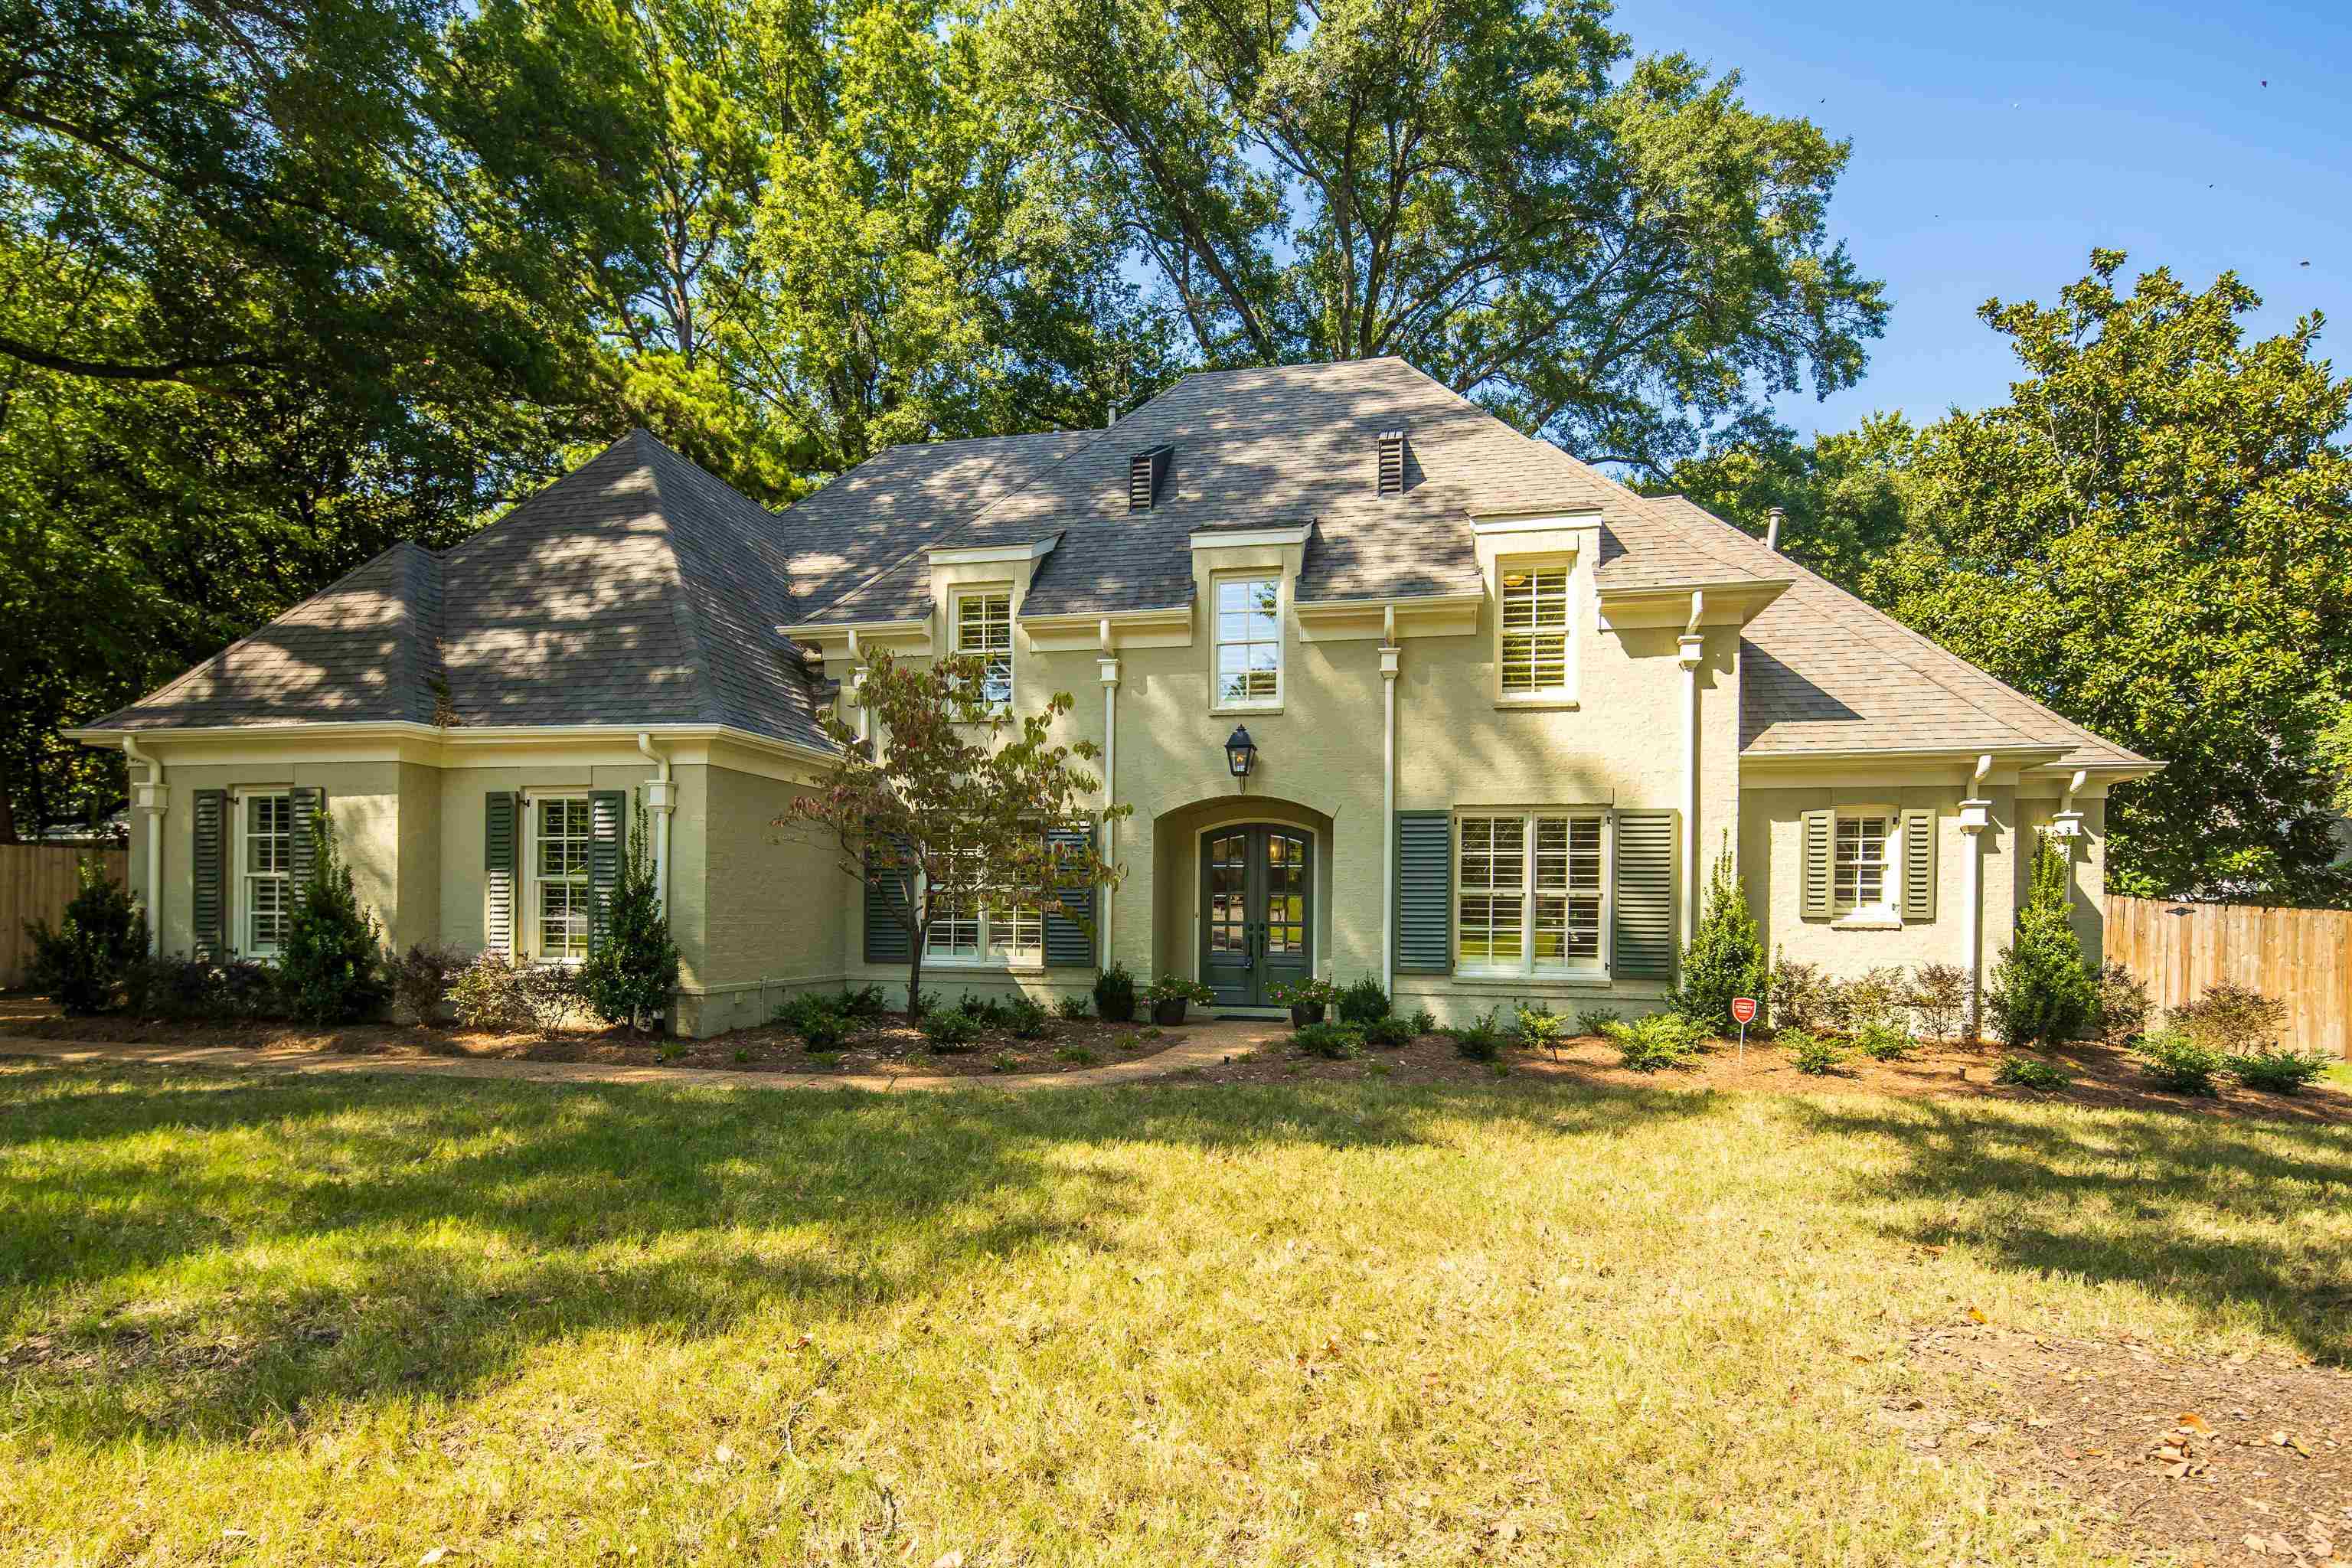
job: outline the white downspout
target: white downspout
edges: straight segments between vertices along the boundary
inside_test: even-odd
[[[1678,638],[1678,662],[1684,673],[1684,822],[1679,930],[1680,944],[1686,947],[1692,937],[1699,898],[1698,851],[1700,801],[1700,690],[1698,673],[1704,658],[1705,639],[1698,630],[1704,609],[1704,592],[1694,591],[1685,633]]]
[[[670,822],[675,805],[670,760],[654,748],[650,732],[640,732],[636,739],[639,751],[657,765],[657,776],[647,784],[646,804],[655,824],[655,876],[658,902],[666,921],[669,913],[669,878]]]
[[[1383,642],[1379,651],[1384,699],[1383,805],[1381,823],[1383,871],[1382,988],[1393,994],[1393,929],[1396,890],[1395,855],[1396,689],[1401,665],[1401,649],[1396,634],[1394,604],[1384,606]]]
[[[163,781],[163,767],[160,759],[142,751],[136,738],[126,734],[121,743],[127,760],[144,763],[148,777],[134,788],[134,806],[146,819],[146,853],[145,904],[148,920],[151,953],[161,956],[163,937],[162,878],[162,851],[168,792]]]
[[[1971,795],[1961,802],[1960,826],[1969,846],[1964,856],[1969,958],[1968,1030],[1971,1040],[1981,1037],[1984,922],[1982,850],[1981,836],[1989,825],[1990,802],[1979,794],[1991,768],[1992,757],[1988,752],[1978,757],[1970,783]]]
[[[1098,669],[1104,695],[1104,768],[1103,789],[1106,810],[1116,802],[1115,781],[1116,701],[1120,678],[1120,661],[1115,655],[1109,619],[1106,616],[1098,623]],[[1101,900],[1101,966],[1107,969],[1114,961],[1113,935],[1117,890],[1109,888]],[[1102,824],[1102,858],[1107,864],[1116,864],[1116,820],[1106,815]]]

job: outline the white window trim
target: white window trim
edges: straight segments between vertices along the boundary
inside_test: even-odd
[[[264,949],[254,941],[252,924],[254,911],[249,887],[254,876],[247,871],[249,833],[247,803],[257,799],[278,799],[287,802],[289,829],[287,868],[271,878],[286,885],[280,919],[290,910],[292,829],[290,786],[243,788],[235,793],[233,806],[236,822],[232,865],[234,952],[241,957],[273,963],[282,952],[282,943]]]
[[[525,922],[520,950],[524,956],[536,962],[576,965],[585,963],[585,955],[548,955],[544,950],[540,890],[545,879],[540,871],[539,847],[540,833],[538,807],[547,801],[576,801],[590,805],[592,852],[593,830],[593,807],[589,789],[559,787],[519,792],[522,805],[523,828],[520,836],[522,865],[520,906],[516,916]],[[593,858],[589,879],[593,900]]]
[[[1017,703],[1018,686],[1017,625],[1018,605],[1013,585],[1009,581],[953,585],[949,592],[947,642],[950,658],[963,656],[961,633],[965,604],[971,600],[1002,597],[1006,605],[1006,696],[1003,703],[991,705],[1000,714],[1012,714]]]
[[[1891,804],[1859,803],[1838,805],[1832,814],[1830,868],[1833,929],[1851,931],[1902,930],[1901,892],[1903,882],[1902,811]],[[1881,901],[1840,913],[1836,912],[1838,822],[1845,819],[1876,817],[1886,821]]]
[[[1044,934],[1045,919],[1042,902],[1035,906],[1037,939],[1033,956],[1017,946],[1003,956],[992,952],[991,899],[985,888],[977,890],[976,951],[971,955],[938,952],[930,948],[931,936],[939,929],[935,923],[923,933],[923,965],[926,970],[940,968],[1004,972],[1044,970]],[[930,886],[927,874],[917,874],[919,895],[927,910]]]
[[[1209,674],[1212,714],[1279,713],[1286,702],[1288,630],[1291,594],[1289,573],[1278,565],[1220,570],[1211,574],[1208,614]],[[1273,581],[1276,589],[1275,695],[1270,699],[1261,698],[1228,701],[1223,698],[1220,663],[1219,590],[1225,583]]]
[[[1516,554],[1498,554],[1494,562],[1493,595],[1494,631],[1490,649],[1492,664],[1492,695],[1496,707],[1524,709],[1575,709],[1580,706],[1582,586],[1580,551],[1547,551]],[[1564,634],[1562,686],[1525,692],[1508,692],[1504,688],[1505,574],[1517,570],[1539,571],[1563,569],[1567,576],[1567,618]]]
[[[1450,824],[1453,859],[1451,870],[1452,900],[1448,919],[1456,977],[1465,979],[1544,980],[1606,978],[1611,972],[1613,904],[1613,812],[1591,806],[1538,806],[1534,807],[1457,807]],[[1596,952],[1592,958],[1538,964],[1534,955],[1533,909],[1537,817],[1593,818],[1601,826]],[[1464,962],[1461,955],[1462,824],[1465,819],[1506,818],[1517,816],[1523,823],[1521,902],[1522,958],[1517,965]]]

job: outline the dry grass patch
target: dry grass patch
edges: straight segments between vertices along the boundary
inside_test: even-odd
[[[2055,1334],[2342,1363],[2352,1273],[2352,1138],[2344,1131],[2038,1105],[1779,1098],[1531,1084],[1141,1087],[1044,1097],[809,1095],[0,1067],[0,1562],[446,1562],[872,1563],[1058,1563],[2111,1562],[2063,1494],[1976,1452],[1919,1452],[1874,1418],[1892,1399],[1955,1393],[1912,1348],[1919,1326],[1968,1313]]]

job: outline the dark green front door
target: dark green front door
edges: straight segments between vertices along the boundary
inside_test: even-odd
[[[1300,980],[1311,974],[1311,838],[1305,831],[1264,825],[1214,830],[1203,839],[1201,872],[1202,950],[1200,973],[1220,1006],[1272,1006],[1275,985]]]

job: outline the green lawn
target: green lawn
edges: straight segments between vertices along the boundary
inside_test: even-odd
[[[2037,1106],[1384,1085],[913,1096],[589,1089],[381,1077],[331,1080],[0,1067],[0,1563],[359,1563],[746,1562],[1010,1564],[1271,1563],[1875,1563],[2102,1561],[2059,1501],[1999,1480],[1979,1455],[1924,1456],[1894,1442],[1871,1414],[1924,1377],[1902,1353],[1916,1328],[1977,1309],[1999,1323],[2098,1337],[2134,1331],[2189,1352],[2352,1352],[2352,1135],[2324,1130]]]

